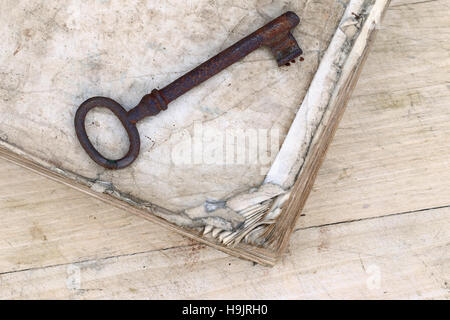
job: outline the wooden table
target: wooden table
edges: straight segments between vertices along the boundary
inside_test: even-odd
[[[450,298],[450,8],[447,0],[415,1],[398,0],[392,2],[347,109],[292,238],[289,251],[279,264],[272,268],[256,265],[193,242],[142,219],[91,198],[77,191],[2,160],[0,168],[0,298],[246,298],[250,299],[281,298]]]

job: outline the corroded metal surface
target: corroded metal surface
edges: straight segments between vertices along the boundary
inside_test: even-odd
[[[78,138],[82,146],[91,158],[98,164],[109,169],[120,169],[128,166],[137,158],[140,147],[139,134],[136,127],[136,123],[143,118],[155,115],[166,109],[168,104],[188,91],[226,68],[262,46],[269,46],[277,61],[279,67],[298,57],[302,52],[295,39],[290,32],[300,21],[298,16],[292,12],[287,12],[280,16],[197,67],[160,90],[154,89],[151,93],[144,96],[136,107],[127,112],[120,104],[109,98],[101,97],[93,97],[82,103],[75,114],[75,127]],[[85,126],[85,119],[88,112],[94,107],[104,107],[112,111],[118,118],[124,127],[129,137],[130,146],[126,155],[120,159],[116,160],[107,159],[98,152],[89,140]]]

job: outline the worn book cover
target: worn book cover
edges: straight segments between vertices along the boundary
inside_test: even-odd
[[[195,239],[231,254],[272,266],[287,247],[290,234],[305,202],[327,147],[332,137],[389,1],[377,0],[215,1],[201,0],[175,3],[154,1],[96,1],[68,2],[27,0],[22,2],[4,1],[1,13],[0,86],[0,157],[14,162]],[[82,102],[93,96],[110,97],[129,110],[154,88],[163,87],[288,10],[294,12],[301,21],[291,32],[303,51],[302,55],[279,67],[269,48],[260,48],[175,100],[165,111],[137,122],[141,143],[139,157],[128,167],[118,170],[107,169],[95,163],[81,147],[74,129],[75,112]],[[109,109],[95,108],[87,114],[85,125],[91,142],[106,158],[117,159],[128,151],[128,135],[120,122]]]

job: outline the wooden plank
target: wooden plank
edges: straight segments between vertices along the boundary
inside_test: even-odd
[[[359,81],[335,136],[303,212],[305,216],[300,219],[298,226],[311,226],[447,205],[450,203],[450,169],[450,87],[449,83],[450,65],[450,43],[448,39],[450,32],[450,10],[445,0],[433,2],[405,4],[394,0],[387,12],[373,49],[370,53]]]
[[[276,267],[268,268],[229,256],[214,249],[198,245],[123,255],[101,259],[91,259],[81,262],[0,274],[0,298],[7,298],[222,298],[264,299],[271,298],[450,298],[450,259],[448,252],[450,237],[450,207],[360,221],[299,230],[293,234],[291,251]]]
[[[395,0],[391,7],[398,11],[392,15],[389,9],[384,24],[388,29],[379,30],[377,40],[330,149],[305,209],[306,216],[300,220],[288,253],[278,266],[271,269],[256,266],[190,242],[180,236],[27,171],[0,160],[0,212],[2,219],[0,243],[0,297],[131,297],[156,298],[170,295],[174,297],[267,297],[271,292],[273,297],[396,298],[449,297],[448,208],[335,225],[334,223],[395,213],[392,206],[403,211],[448,205],[448,132],[445,124],[448,114],[440,103],[448,101],[448,88],[443,75],[446,70],[445,44],[435,40],[429,42],[428,52],[420,52],[428,62],[421,61],[415,46],[429,37],[440,39],[432,30],[432,26],[444,35],[449,32],[448,23],[437,16],[444,15],[446,9],[444,1],[397,6]],[[90,284],[79,289],[67,289],[67,282],[75,272],[70,262],[86,261],[80,273]],[[381,270],[381,287],[370,291],[366,283],[378,265]],[[407,92],[414,89],[420,90],[422,100],[412,108]],[[368,127],[367,118],[378,120],[377,127]],[[387,64],[382,76],[377,75],[381,62]],[[151,272],[167,278],[166,282],[151,276]],[[401,107],[381,108],[392,101]],[[349,162],[353,164],[348,178],[345,169]],[[417,18],[429,26],[410,22]],[[403,31],[397,38],[390,30]],[[43,222],[36,230],[32,222]],[[437,123],[434,130],[422,130]],[[327,227],[312,227],[321,224],[334,224]],[[132,261],[133,257],[139,258],[142,264]],[[368,176],[376,182],[372,188]],[[365,272],[362,266],[358,254],[361,254]],[[16,256],[25,258],[20,264]],[[96,274],[95,268],[105,270]],[[53,243],[46,248],[45,241]],[[153,265],[152,272],[145,271]],[[389,143],[383,137],[394,140]]]
[[[373,32],[373,26],[379,22],[379,17],[386,7],[388,0],[381,0],[368,9],[367,16],[363,21],[359,32],[353,37],[346,24],[340,27],[321,63],[322,68],[320,74],[326,73],[333,83],[329,86],[319,81],[318,88],[314,81],[312,91],[321,90],[329,90],[333,98],[337,92],[338,98],[325,99],[323,108],[332,114],[329,125],[325,122],[321,122],[319,126],[321,130],[313,130],[313,139],[317,141],[323,136],[324,144],[320,143],[313,147],[307,147],[313,151],[306,152],[305,165],[308,169],[311,162],[315,164],[313,170],[303,170],[302,179],[308,181],[305,188],[299,188],[297,192],[302,194],[302,206],[308,194],[315,176],[312,172],[316,172],[320,163],[317,159],[322,158],[323,152],[315,152],[324,149],[324,145],[328,145],[331,135],[322,135],[323,128],[326,127],[325,132],[333,132],[336,126],[340,115],[357,78],[358,71],[368,50],[368,41]],[[134,198],[128,197],[127,193],[121,194],[115,192],[106,194],[99,192],[97,187],[89,189],[85,185],[89,185],[90,181],[83,180],[70,171],[62,171],[46,164],[39,158],[34,157],[26,151],[19,157],[12,152],[22,153],[19,148],[8,151],[6,145],[0,149],[0,156],[23,166],[28,167],[34,171],[90,194],[105,201],[162,225],[166,224],[168,228],[196,240],[210,245],[231,254],[265,264],[272,265],[284,250],[294,224],[292,219],[285,223],[281,223],[286,215],[282,214],[282,219],[278,219],[275,224],[277,232],[271,238],[276,241],[276,245],[272,247],[258,247],[240,243],[235,246],[224,246],[214,239],[203,237],[202,233],[192,229],[182,228],[178,225],[193,223],[179,220],[169,224],[164,220],[173,221],[178,212],[169,212],[163,208],[151,204],[147,206]],[[349,6],[357,13],[368,4],[361,1],[353,1]],[[358,23],[348,7],[346,11],[346,22]],[[286,212],[290,219],[298,216],[298,207],[293,206],[293,210]],[[315,106],[316,111],[306,111],[310,114],[320,111],[322,104]],[[316,119],[324,119],[328,116],[323,116]],[[304,139],[311,139],[308,134]],[[294,137],[294,142],[299,139]],[[303,186],[302,181],[298,184]],[[332,67],[337,66],[338,70]],[[337,81],[336,86],[333,81]],[[80,184],[84,181],[84,185]]]
[[[2,222],[0,226],[0,272],[7,272],[24,269],[36,268],[94,258],[100,258],[136,252],[163,249],[192,243],[191,241],[173,232],[169,232],[162,227],[104,203],[98,200],[10,163],[0,160],[0,214]]]

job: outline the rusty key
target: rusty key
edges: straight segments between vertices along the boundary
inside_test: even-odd
[[[144,96],[136,107],[127,112],[118,102],[106,97],[93,97],[80,104],[75,116],[75,130],[81,145],[90,157],[98,164],[109,169],[119,169],[127,167],[137,158],[140,148],[140,142],[139,133],[136,127],[136,123],[145,117],[157,115],[160,111],[167,109],[169,103],[193,88],[262,46],[268,46],[275,57],[279,67],[301,55],[302,51],[290,31],[300,22],[299,17],[291,11],[285,13],[205,62],[160,90],[155,89]],[[122,123],[128,135],[130,144],[127,154],[120,159],[115,160],[107,159],[96,150],[90,141],[85,129],[85,118],[88,112],[95,107],[105,107],[114,113]]]

